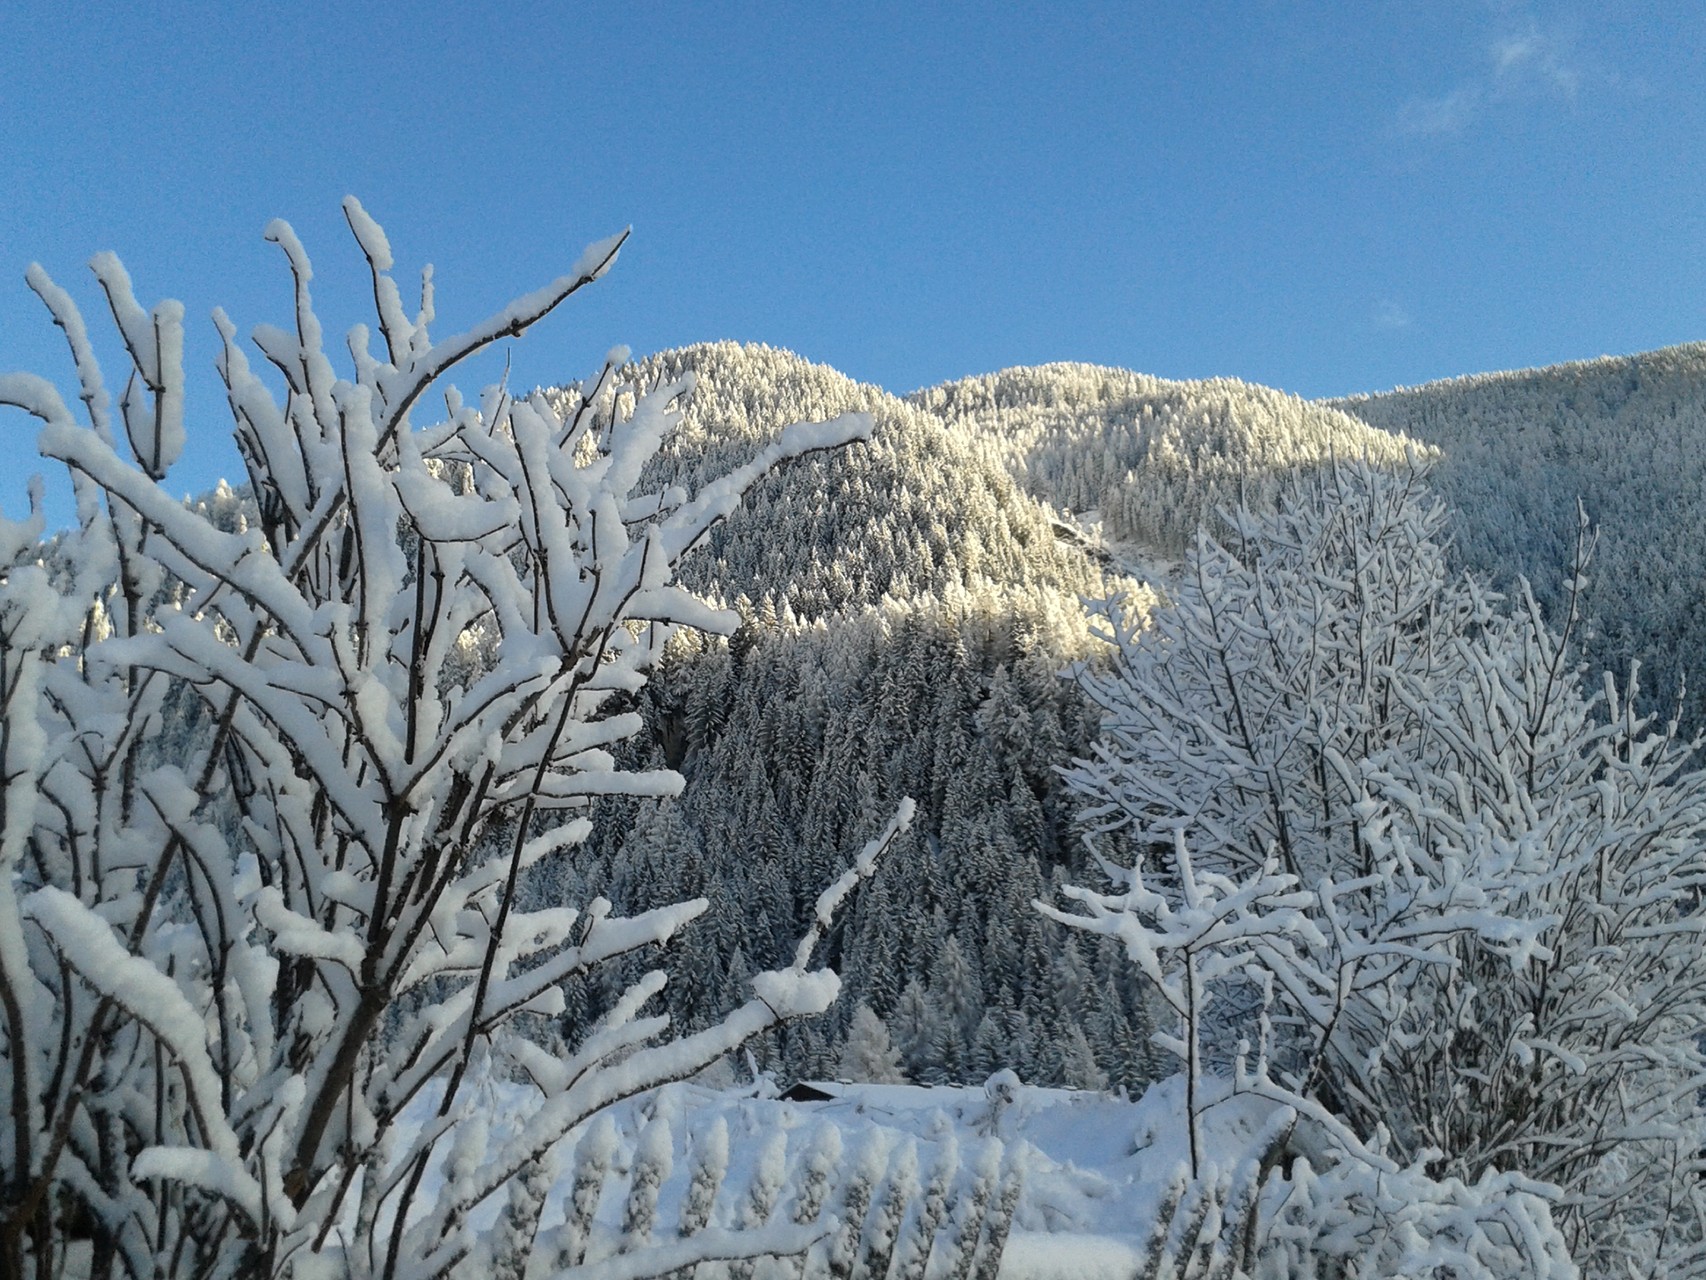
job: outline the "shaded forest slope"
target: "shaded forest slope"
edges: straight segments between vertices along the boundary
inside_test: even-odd
[[[1520,371],[1477,375],[1334,402],[1336,406],[1382,429],[1405,432],[1438,447],[1445,458],[1435,482],[1459,513],[1455,545],[1464,564],[1497,577],[1524,573],[1544,602],[1556,607],[1572,553],[1578,498],[1601,533],[1588,604],[1597,624],[1583,645],[1590,666],[1624,673],[1631,657],[1642,661],[1650,691],[1670,696],[1681,673],[1700,678],[1706,649],[1706,344],[1689,344],[1649,352]],[[1700,701],[1691,695],[1685,720],[1700,725]]]

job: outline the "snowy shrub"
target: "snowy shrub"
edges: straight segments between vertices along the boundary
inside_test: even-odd
[[[1368,1143],[1290,1079],[1275,1080],[1265,1053],[1252,1066],[1243,1043],[1232,1065],[1233,1082],[1205,1077],[1203,1038],[1213,1022],[1212,996],[1241,980],[1265,993],[1331,981],[1309,955],[1326,941],[1308,916],[1312,897],[1270,860],[1241,881],[1196,868],[1181,834],[1175,834],[1173,866],[1157,878],[1173,887],[1160,892],[1146,882],[1142,865],[1111,872],[1128,886],[1123,894],[1096,894],[1071,885],[1064,892],[1087,911],[1071,915],[1042,903],[1046,914],[1075,927],[1117,936],[1178,1018],[1178,1036],[1158,1032],[1157,1039],[1180,1058],[1188,1161],[1181,1162],[1150,1226],[1143,1273],[1192,1280],[1234,1280],[1239,1277],[1415,1275],[1419,1258],[1461,1280],[1519,1275],[1565,1280],[1575,1274],[1549,1206],[1555,1190],[1517,1173],[1485,1170],[1473,1185],[1429,1172],[1439,1153],[1431,1149],[1400,1163],[1387,1153],[1383,1128]],[[1228,1094],[1258,1103],[1266,1115],[1248,1151],[1209,1143],[1202,1130],[1205,1115],[1230,1101]],[[1264,1006],[1259,1036],[1265,1050],[1272,1036]]]
[[[789,967],[756,976],[751,999],[718,1022],[674,1041],[646,1007],[664,975],[642,975],[594,1026],[564,1024],[562,1051],[549,1053],[520,1032],[564,1010],[563,984],[672,936],[707,908],[698,898],[619,917],[605,901],[532,907],[517,894],[531,867],[571,856],[589,828],[581,812],[596,795],[670,796],[682,786],[675,773],[619,771],[611,750],[639,728],[630,700],[675,625],[727,632],[738,621],[671,584],[676,563],[774,466],[869,434],[863,416],[790,428],[741,467],[696,488],[643,489],[642,468],[675,426],[688,381],[612,397],[618,352],[597,382],[565,400],[488,391],[477,410],[441,381],[465,357],[524,331],[613,264],[621,236],[591,247],[570,273],[456,337],[434,340],[430,272],[414,315],[405,310],[382,231],[352,199],[344,211],[370,269],[379,332],[350,331],[348,374],[336,373],[310,300],[310,262],[288,225],[269,226],[296,284],[292,328],[259,327],[253,339],[284,391],[280,402],[252,368],[222,313],[220,369],[259,518],[231,525],[173,500],[161,482],[184,443],[181,306],[141,307],[111,254],[92,263],[131,365],[115,405],[72,299],[35,267],[28,279],[70,341],[85,421],[78,422],[51,384],[26,374],[0,378],[0,399],[41,419],[40,450],[69,469],[79,520],[42,562],[43,518],[0,522],[0,1086],[11,1121],[0,1135],[0,1274],[53,1274],[75,1256],[96,1276],[348,1274],[436,1276],[481,1253],[511,1276],[535,1232],[552,1146],[613,1101],[694,1072],[781,1021],[822,1011],[837,993],[836,975],[810,966],[830,913],[910,816],[909,805],[825,896]],[[611,1157],[593,1129],[580,1143],[569,1222],[551,1241],[559,1261],[576,1262]],[[693,1264],[699,1236],[662,1242],[651,1184],[641,1180],[627,1205],[637,1241],[625,1274],[644,1275],[648,1232],[660,1271]],[[532,1082],[534,1109],[483,1135],[473,1124],[479,1074]],[[785,1223],[767,1239],[721,1251],[797,1252],[827,1227]],[[445,419],[419,426],[430,393],[443,395]],[[488,1202],[501,1210],[491,1241],[475,1229]]]
[[[1084,685],[1105,711],[1101,742],[1070,774],[1101,847],[1130,865],[1104,860],[1117,892],[1069,891],[1085,913],[1055,916],[1119,939],[1181,1019],[1175,1047],[1193,1078],[1209,1065],[1298,1108],[1313,1108],[1342,1128],[1339,1154],[1385,1147],[1401,1168],[1458,1189],[1494,1187],[1506,1174],[1557,1187],[1552,1211],[1575,1259],[1591,1274],[1698,1273],[1704,1212],[1697,1176],[1706,1130],[1697,1093],[1706,1068],[1698,1037],[1706,1018],[1706,779],[1675,732],[1635,713],[1635,688],[1588,690],[1568,653],[1592,542],[1583,520],[1571,602],[1553,629],[1522,583],[1510,604],[1445,568],[1445,513],[1415,472],[1393,476],[1347,465],[1267,516],[1236,512],[1229,544],[1200,539],[1175,602],[1142,631],[1109,609],[1117,665]],[[1258,1063],[1239,1065],[1240,1037],[1258,1043]]]

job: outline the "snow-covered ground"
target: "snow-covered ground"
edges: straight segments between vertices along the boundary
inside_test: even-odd
[[[661,1121],[668,1124],[673,1156],[657,1200],[660,1235],[678,1221],[695,1163],[695,1151],[721,1121],[728,1130],[728,1165],[711,1226],[734,1226],[760,1163],[782,1161],[790,1172],[824,1143],[826,1127],[838,1131],[836,1180],[875,1154],[891,1176],[915,1159],[917,1182],[926,1183],[949,1141],[958,1149],[956,1187],[962,1195],[995,1142],[1023,1170],[1022,1190],[1000,1275],[1005,1280],[1127,1280],[1139,1274],[1140,1250],[1154,1223],[1159,1200],[1188,1161],[1181,1077],[1153,1086],[1141,1099],[1022,1085],[1013,1088],[812,1083],[827,1100],[798,1101],[677,1083],[613,1108],[617,1142],[588,1261],[615,1246],[625,1208],[629,1177],[642,1130]],[[1268,1105],[1244,1095],[1209,1107],[1204,1117],[1204,1145],[1226,1157],[1253,1145]],[[489,1115],[494,1146],[522,1123],[529,1106],[520,1085],[485,1085],[476,1109]],[[573,1178],[576,1135],[571,1133],[541,1220],[540,1242],[546,1248],[562,1221]],[[422,1203],[436,1200],[437,1170],[422,1189]],[[489,1226],[499,1206],[489,1203],[475,1226]],[[786,1179],[782,1214],[797,1178]],[[423,1101],[417,1123],[431,1109]]]
[[[877,1085],[819,1085],[840,1095],[834,1101],[803,1103],[749,1101],[741,1105],[774,1124],[799,1125],[827,1119],[848,1131],[871,1125],[926,1140],[941,1131],[944,1116],[964,1147],[993,1135],[1023,1153],[1024,1186],[1001,1272],[1002,1280],[1128,1280],[1138,1274],[1139,1251],[1153,1228],[1159,1201],[1189,1160],[1182,1077],[1173,1077],[1149,1089],[1140,1099],[1062,1089],[1020,1086],[1009,1104],[994,1103],[985,1087]],[[1204,1116],[1204,1144],[1226,1157],[1253,1145],[1270,1106],[1248,1096],[1223,1100]]]

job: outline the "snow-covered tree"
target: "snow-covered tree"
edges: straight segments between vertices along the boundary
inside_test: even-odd
[[[439,1276],[477,1248],[473,1210],[517,1178],[538,1180],[554,1143],[611,1102],[698,1070],[779,1022],[825,1009],[838,984],[812,957],[835,907],[911,814],[903,812],[821,899],[786,965],[755,976],[746,1004],[675,1040],[647,1009],[665,974],[641,974],[592,1025],[567,1025],[560,1053],[522,1034],[565,1009],[563,988],[611,961],[666,941],[707,908],[703,897],[619,916],[608,902],[530,904],[518,889],[537,869],[574,856],[592,796],[669,796],[682,786],[672,771],[619,768],[612,751],[641,725],[631,703],[674,626],[729,632],[739,620],[671,584],[676,563],[775,466],[868,435],[863,415],[793,428],[697,486],[643,484],[643,468],[676,426],[691,378],[643,388],[619,386],[620,351],[597,379],[560,397],[489,391],[474,408],[442,381],[466,357],[527,329],[612,266],[623,236],[594,245],[568,274],[461,334],[435,340],[430,271],[413,314],[405,308],[384,234],[352,198],[344,211],[370,270],[378,327],[348,334],[348,373],[336,372],[311,302],[309,259],[287,224],[269,226],[295,280],[294,324],[253,334],[283,399],[253,370],[223,313],[219,367],[254,500],[252,520],[225,521],[172,499],[162,481],[185,442],[181,306],[141,307],[111,254],[92,262],[131,366],[115,405],[73,299],[35,267],[28,279],[70,342],[83,421],[45,380],[23,374],[0,377],[0,399],[41,419],[40,451],[69,469],[79,524],[44,548],[42,515],[0,523],[0,1087],[10,1119],[0,1140],[0,1274],[57,1274],[76,1238],[90,1240],[92,1275],[287,1275],[329,1255],[351,1274]],[[533,1113],[492,1136],[465,1120],[490,1074],[531,1082]],[[494,1247],[505,1267],[537,1224],[537,1194],[515,1198]],[[788,1223],[742,1250],[799,1251],[819,1228]],[[451,1131],[459,1133],[437,1183],[424,1176]],[[648,1193],[637,1185],[630,1215],[649,1230]],[[421,425],[429,395],[443,395],[444,419]],[[677,1241],[663,1266],[691,1265],[692,1249]]]
[[[1698,1093],[1706,1068],[1698,1031],[1706,1022],[1706,777],[1674,730],[1635,713],[1635,688],[1589,691],[1569,654],[1591,540],[1583,520],[1570,603],[1554,629],[1522,583],[1510,603],[1446,569],[1444,510],[1415,473],[1341,466],[1267,516],[1236,512],[1228,544],[1200,539],[1175,602],[1142,628],[1110,610],[1117,665],[1085,685],[1104,710],[1103,738],[1070,776],[1120,892],[1072,891],[1089,914],[1056,917],[1119,938],[1191,1029],[1180,1044],[1229,1072],[1238,1039],[1263,1040],[1261,1076],[1298,1103],[1331,1116],[1359,1142],[1387,1141],[1403,1165],[1473,1186],[1508,1171],[1563,1189],[1554,1209],[1573,1256],[1592,1274],[1699,1274],[1706,1209],[1697,1177],[1706,1128]],[[1193,1008],[1203,956],[1212,956],[1227,1015],[1203,1024]],[[1273,908],[1239,899],[1272,881]],[[1258,1034],[1253,1016],[1264,1007],[1271,1036]]]
[[[892,1043],[887,1026],[865,1003],[856,1007],[839,1060],[838,1073],[840,1078],[855,1082],[886,1084],[905,1082],[899,1051]]]

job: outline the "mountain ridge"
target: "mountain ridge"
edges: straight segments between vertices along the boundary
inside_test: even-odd
[[[1400,384],[1386,389],[1357,392],[1339,396],[1317,398],[1315,402],[1334,405],[1416,393],[1528,380],[1539,375],[1599,374],[1629,366],[1667,364],[1673,360],[1680,361],[1685,352],[1698,358],[1694,375],[1706,379],[1706,340],[1673,344],[1636,352],[1602,354],[1598,356],[1563,360],[1543,365],[1472,372],[1431,379],[1415,384]]]
[[[738,518],[718,538],[720,547],[767,543],[763,558],[746,557],[741,575],[688,573],[698,586],[728,595],[760,596],[767,572],[799,584],[794,613],[817,618],[855,600],[873,605],[893,586],[936,594],[975,584],[1064,600],[1117,588],[1092,548],[1076,544],[1068,517],[1093,511],[1107,539],[1136,547],[1144,560],[1176,560],[1200,524],[1235,503],[1269,504],[1292,478],[1350,455],[1390,466],[1412,453],[1432,462],[1431,481],[1458,514],[1453,547],[1460,566],[1506,586],[1526,577],[1550,615],[1561,609],[1575,551],[1577,501],[1599,532],[1588,605],[1595,619],[1581,650],[1590,665],[1625,673],[1632,658],[1643,663],[1650,692],[1670,695],[1706,651],[1706,515],[1706,341],[1525,369],[1472,373],[1382,392],[1315,401],[1231,377],[1179,381],[1083,361],[1012,367],[895,395],[779,348],[724,342],[662,352],[632,368],[651,378],[691,368],[701,376],[689,414],[692,431],[753,441],[792,417],[866,407],[879,416],[877,459],[813,463],[830,506],[861,485],[859,535],[834,542],[845,554],[830,565],[788,558],[763,532],[786,480],[774,479],[756,501],[770,515]],[[831,586],[819,580],[870,560],[860,549],[876,548],[877,571],[861,587]],[[894,522],[904,524],[911,551],[894,546]],[[957,495],[982,507],[977,517],[956,508]],[[1691,702],[1683,722],[1699,721]]]

